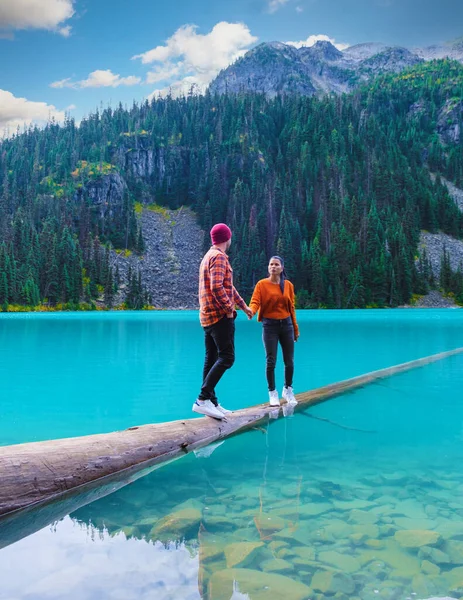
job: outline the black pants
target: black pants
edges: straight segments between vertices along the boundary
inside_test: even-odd
[[[263,318],[263,341],[266,353],[266,373],[269,391],[275,390],[275,370],[277,355],[278,343],[280,343],[282,349],[285,368],[285,386],[292,386],[294,370],[294,330],[291,317],[280,320]]]
[[[205,359],[203,373],[203,382],[199,399],[211,399],[214,404],[218,404],[215,393],[215,388],[226,370],[233,366],[235,358],[234,338],[235,334],[235,323],[233,318],[224,317],[216,323],[210,326],[204,328],[205,336]]]

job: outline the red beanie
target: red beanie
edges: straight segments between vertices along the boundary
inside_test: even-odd
[[[226,242],[231,238],[232,234],[231,230],[226,224],[222,223],[218,223],[212,227],[210,232],[211,240],[213,245],[217,245]]]

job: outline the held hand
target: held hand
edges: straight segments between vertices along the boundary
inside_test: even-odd
[[[254,314],[252,310],[246,305],[244,311],[250,321],[253,318]]]
[[[234,312],[231,312],[226,314],[227,318],[232,319],[234,318]]]

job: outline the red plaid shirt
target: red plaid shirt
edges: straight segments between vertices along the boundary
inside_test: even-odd
[[[245,308],[246,304],[233,285],[233,272],[227,256],[223,251],[215,247],[211,247],[204,257],[200,265],[199,280],[200,323],[204,327],[212,325],[217,322],[226,315],[234,311],[236,305],[243,309]]]

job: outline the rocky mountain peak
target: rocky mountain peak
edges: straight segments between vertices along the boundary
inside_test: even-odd
[[[305,57],[306,59],[309,58],[313,60],[336,61],[343,59],[343,53],[336,48],[331,42],[327,41],[317,41],[313,46],[300,48],[299,53]]]
[[[425,61],[446,56],[463,62],[463,41],[459,40],[452,45],[434,46],[411,50],[405,47],[389,47],[384,44],[371,42],[352,46],[343,51],[338,50],[330,41],[319,41],[312,46],[297,48],[295,46],[276,41],[261,44],[252,49],[231,66],[223,70],[211,84],[209,89],[213,93],[234,93],[246,91],[259,91],[271,96],[282,93],[294,93],[306,95],[349,92],[357,85],[383,72],[399,72]]]

